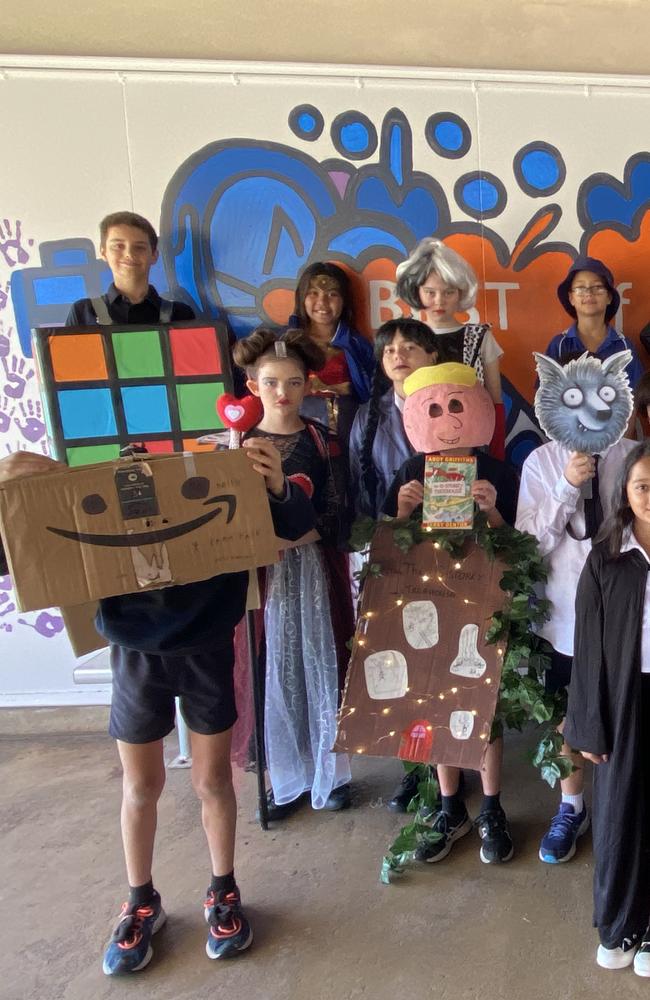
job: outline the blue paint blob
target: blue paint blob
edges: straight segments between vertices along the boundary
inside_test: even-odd
[[[304,112],[297,117],[298,124],[301,130],[306,133],[311,133],[314,129],[316,125],[315,118],[311,114]]]
[[[171,426],[166,387],[162,385],[124,386],[121,392],[128,433],[133,435],[164,432],[170,431]]]
[[[53,263],[55,267],[76,266],[83,267],[87,265],[89,257],[88,253],[85,249],[79,248],[63,248],[55,251],[53,255]]]
[[[508,452],[508,461],[516,468],[521,468],[529,455],[540,445],[541,441],[539,438],[534,438],[531,436],[517,442]]]
[[[292,109],[289,115],[288,122],[290,128],[297,137],[306,141],[314,141],[319,138],[322,133],[324,125],[323,117],[320,111],[315,106],[308,104],[303,104],[297,106]]]
[[[340,143],[347,152],[357,154],[363,153],[367,150],[369,143],[369,135],[366,126],[360,122],[352,122],[342,126],[340,130]]]
[[[38,306],[61,304],[69,304],[88,295],[84,278],[80,275],[64,276],[35,278],[33,282],[34,296]]]
[[[440,146],[446,150],[455,152],[460,149],[463,144],[464,138],[463,132],[460,126],[454,121],[439,121],[435,127],[434,132],[435,137]]]
[[[497,188],[489,181],[483,178],[477,178],[464,185],[462,192],[462,197],[467,207],[474,212],[481,212],[490,211],[497,206],[499,199],[499,194]]]
[[[68,440],[88,438],[99,438],[115,436],[117,431],[110,389],[106,388],[65,390],[58,391],[58,398],[63,436]]]
[[[556,186],[560,176],[560,168],[554,156],[546,150],[534,150],[525,154],[521,161],[520,167],[523,177],[528,184],[540,191],[545,191]]]
[[[398,125],[394,125],[390,131],[390,149],[389,154],[390,170],[398,185],[403,185],[402,153],[403,155],[402,130]]]

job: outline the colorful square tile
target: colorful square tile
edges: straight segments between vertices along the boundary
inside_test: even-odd
[[[171,425],[166,386],[158,385],[130,386],[121,388],[121,393],[128,435],[135,435],[167,432],[171,430]]]
[[[200,430],[207,432],[224,427],[216,410],[216,401],[224,391],[223,382],[203,382],[202,383],[182,384],[176,386],[181,430],[183,431]]]
[[[62,430],[64,438],[69,440],[77,438],[99,438],[117,435],[117,430],[111,394],[109,388],[97,388],[95,389],[79,389],[61,390],[57,393],[61,420]]]
[[[115,444],[86,446],[66,448],[67,462],[70,467],[92,464],[97,464],[102,462],[111,461],[119,458],[120,448],[120,444]]]
[[[169,333],[174,372],[178,376],[192,376],[222,374],[222,368],[216,334],[214,328],[171,328]]]
[[[164,371],[159,334],[157,330],[148,331],[126,331],[112,334],[112,340],[118,375],[122,379],[146,378],[161,377]]]
[[[107,380],[108,376],[104,353],[103,338],[97,333],[51,336],[49,342],[52,367],[55,381],[60,382]]]
[[[153,454],[164,453],[162,454],[174,452],[174,444],[172,440],[144,440],[142,443],[148,452]]]
[[[187,438],[182,441],[184,451],[193,452],[208,452],[215,451],[215,447],[214,443],[200,444],[196,438]]]

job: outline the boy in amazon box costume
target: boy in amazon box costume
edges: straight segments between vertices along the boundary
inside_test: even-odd
[[[166,921],[160,896],[153,884],[152,867],[158,803],[166,780],[162,741],[174,728],[175,696],[179,696],[182,715],[190,730],[193,786],[200,801],[212,872],[203,908],[208,927],[206,953],[210,959],[228,958],[246,950],[252,942],[252,930],[242,908],[234,871],[234,856],[237,809],[230,762],[231,733],[237,717],[233,686],[234,630],[245,612],[248,572],[226,573],[193,583],[101,599],[95,627],[110,644],[113,685],[109,732],[116,740],[124,774],[121,822],[129,892],[104,955],[103,970],[106,975],[128,974],[143,969],[153,957],[152,936]],[[164,302],[149,283],[149,272],[157,257],[157,236],[148,220],[125,211],[106,217],[100,225],[101,253],[113,272],[114,283],[102,299],[75,302],[67,324],[134,324],[194,318],[190,307]],[[302,489],[283,475],[280,454],[271,442],[253,439],[243,445],[255,470],[264,478],[276,533],[292,541],[314,528],[314,510]],[[0,482],[64,468],[45,456],[20,451],[0,461]],[[7,572],[0,543],[0,573]]]
[[[405,400],[404,425],[408,438],[418,454],[406,461],[395,478],[386,498],[384,513],[393,517],[408,518],[423,503],[426,456],[433,454],[444,457],[473,455],[475,450],[489,443],[494,432],[495,420],[494,404],[472,368],[463,364],[449,363],[419,369],[404,381]],[[505,862],[513,856],[513,846],[506,817],[500,803],[502,738],[498,737],[489,744],[482,771],[483,801],[476,823],[482,843],[480,853],[481,860],[486,863]],[[478,508],[485,514],[490,528],[514,523],[517,475],[502,462],[479,450],[476,454],[476,477],[471,487],[471,494]],[[459,790],[460,768],[438,765],[438,776],[443,804],[432,820],[433,829],[441,836],[435,843],[419,848],[417,856],[421,861],[436,862],[446,857],[455,841],[469,832],[472,824]]]

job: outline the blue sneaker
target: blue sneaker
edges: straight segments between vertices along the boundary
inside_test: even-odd
[[[166,915],[162,907],[160,894],[154,890],[152,901],[145,905],[136,906],[125,902],[122,906],[120,917],[104,955],[103,964],[103,972],[107,975],[119,975],[138,971],[148,966],[153,954],[151,938],[165,923]]]
[[[576,815],[573,805],[561,801],[558,813],[553,817],[548,831],[542,839],[539,851],[539,857],[541,861],[551,864],[556,864],[568,861],[574,856],[576,849],[576,840],[588,829],[590,820],[585,805],[580,814]]]
[[[210,926],[206,947],[207,956],[211,959],[228,958],[247,949],[252,944],[253,932],[241,909],[239,889],[224,893],[209,889],[205,903],[205,918]]]

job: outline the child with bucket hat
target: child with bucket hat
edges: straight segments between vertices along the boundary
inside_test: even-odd
[[[557,288],[557,296],[566,311],[575,322],[551,340],[545,352],[550,357],[563,365],[587,352],[602,361],[614,354],[627,350],[631,350],[632,358],[626,371],[633,390],[643,374],[643,369],[635,349],[628,338],[618,332],[612,322],[619,308],[620,299],[611,270],[600,260],[587,256],[580,256],[575,259],[567,275]]]

